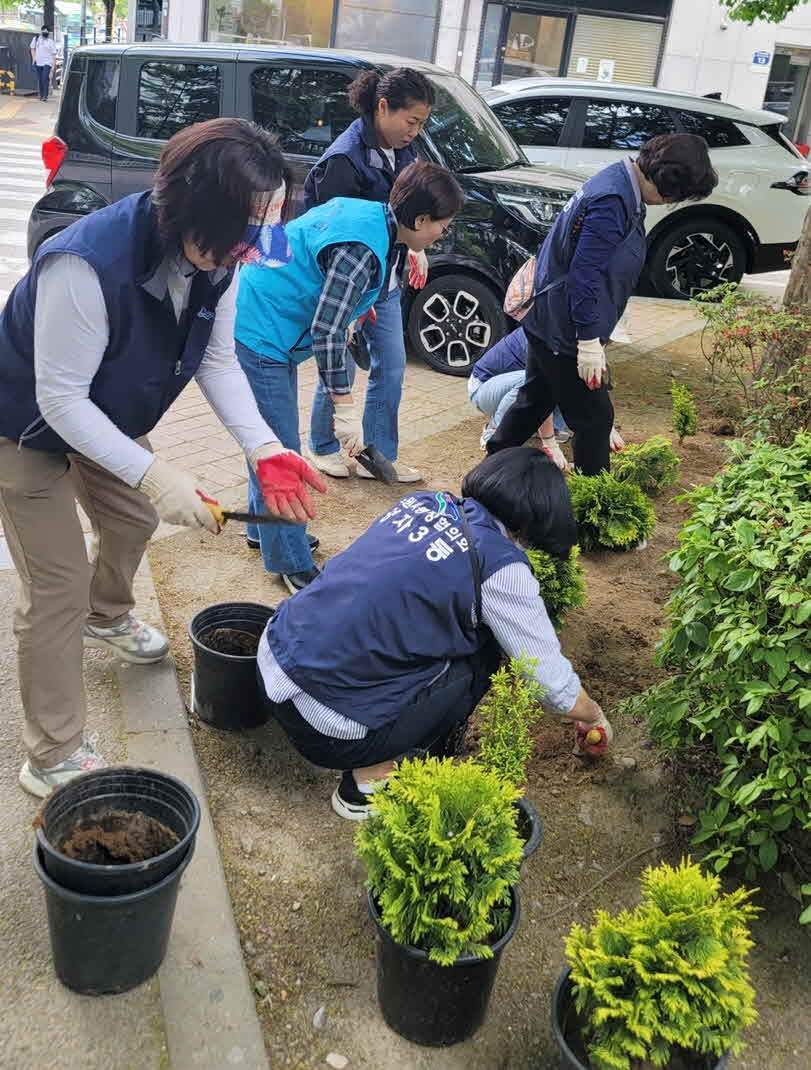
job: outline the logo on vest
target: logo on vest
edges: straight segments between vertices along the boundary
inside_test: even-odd
[[[407,497],[381,517],[377,523],[383,524],[389,522],[397,533],[404,536],[412,543],[423,543],[427,538],[425,556],[429,562],[436,563],[446,560],[457,550],[466,553],[469,545],[461,529],[457,527],[443,514],[449,505],[454,515],[456,511],[454,504],[447,501],[441,493],[436,495],[440,508],[433,511],[413,497]]]
[[[201,308],[198,313],[198,318],[201,318],[205,320],[214,320],[216,313],[213,311],[205,308]]]

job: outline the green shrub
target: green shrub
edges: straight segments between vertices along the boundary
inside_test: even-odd
[[[619,482],[629,482],[638,486],[645,494],[654,496],[675,482],[677,478],[680,461],[668,439],[658,434],[644,443],[627,445],[618,456],[612,460],[611,473]]]
[[[585,551],[602,548],[623,550],[635,546],[651,535],[655,527],[655,516],[653,508],[637,486],[628,482],[620,482],[606,471],[596,476],[586,476],[576,472],[568,478],[573,510],[579,529],[579,545]]]
[[[699,867],[684,860],[677,869],[666,865],[647,869],[642,878],[642,903],[634,910],[612,915],[599,910],[589,931],[574,925],[566,942],[566,955],[571,965],[575,1004],[584,1026],[590,1063],[594,1070],[633,1070],[641,1059],[663,1068],[681,1051],[719,1058],[727,1049],[738,1055],[744,1046],[740,1032],[755,1021],[754,994],[748,975],[747,954],[753,943],[747,925],[758,909],[748,902],[752,892],[742,889],[723,895],[718,877],[703,874]]]
[[[540,592],[550,619],[556,630],[560,628],[568,611],[581,606],[585,603],[585,574],[579,560],[580,549],[574,545],[567,559],[556,558],[544,551],[531,549],[526,551],[532,570],[540,587]]]
[[[510,890],[517,882],[523,846],[516,833],[516,812],[513,805],[520,792],[475,763],[429,758],[425,760],[403,760],[389,778],[386,786],[374,792],[374,813],[357,829],[356,848],[368,871],[367,884],[378,903],[383,924],[397,942],[422,949],[438,964],[450,965],[461,955],[492,957],[491,943],[504,933],[511,917]]]
[[[748,879],[774,867],[790,836],[811,828],[811,479],[811,434],[799,434],[790,448],[761,442],[731,445],[731,464],[710,483],[684,496],[695,508],[680,532],[678,549],[670,555],[670,566],[681,581],[666,606],[668,625],[658,648],[658,659],[677,673],[641,696],[649,712],[653,737],[669,747],[703,746],[713,752],[719,771],[717,783],[708,786],[708,800],[694,842],[705,844],[717,872],[732,862],[743,865]],[[811,907],[800,918],[811,923]]]
[[[478,711],[480,728],[479,761],[483,766],[514,787],[523,789],[526,781],[526,766],[534,748],[529,731],[542,713],[540,702],[542,690],[534,676],[537,660],[523,656],[512,658],[491,676],[491,686]]]
[[[685,437],[695,435],[698,428],[697,409],[690,389],[686,386],[678,384],[674,380],[671,384],[672,412],[673,428],[679,438],[679,444],[683,443]]]

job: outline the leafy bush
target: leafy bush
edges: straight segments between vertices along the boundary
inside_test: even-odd
[[[646,494],[655,496],[677,480],[680,461],[668,439],[658,434],[642,444],[632,444],[625,447],[617,458],[612,460],[611,473],[619,482],[629,482],[635,484]]]
[[[368,871],[368,885],[379,906],[383,924],[397,942],[421,948],[438,964],[451,965],[461,954],[492,958],[490,943],[504,933],[510,920],[510,888],[517,883],[523,846],[516,833],[516,813],[513,804],[520,792],[475,763],[431,758],[424,760],[403,760],[389,778],[386,786],[374,792],[374,813],[357,829],[356,848]]]
[[[571,965],[575,1004],[584,1024],[590,1064],[595,1070],[631,1070],[641,1059],[663,1068],[679,1051],[719,1057],[728,1049],[737,1054],[744,1048],[740,1033],[755,1021],[754,994],[748,977],[747,955],[752,943],[747,924],[758,911],[748,900],[752,893],[742,889],[723,895],[718,877],[703,874],[699,867],[684,860],[677,869],[666,865],[647,869],[642,878],[643,902],[633,911],[622,911],[615,916],[599,910],[589,931],[574,925],[566,942],[566,955]]]
[[[491,687],[479,707],[480,739],[479,761],[483,766],[514,787],[523,789],[526,781],[526,765],[532,753],[530,730],[541,714],[540,700],[543,692],[534,676],[537,660],[523,656],[512,658],[491,677]]]
[[[575,545],[566,560],[554,557],[544,551],[531,549],[526,551],[532,570],[539,584],[542,598],[551,621],[556,630],[560,628],[568,612],[572,609],[581,606],[585,603],[585,574],[579,560],[580,550]]]
[[[710,483],[684,496],[695,508],[679,534],[679,547],[670,555],[670,566],[682,579],[666,607],[669,623],[658,648],[659,660],[678,673],[644,695],[654,737],[670,747],[704,746],[713,748],[720,770],[693,842],[706,844],[717,872],[732,862],[743,864],[749,880],[760,870],[772,870],[791,833],[811,829],[811,480],[811,435],[799,434],[791,447],[783,448],[760,441],[751,446],[741,442],[731,445],[731,464]],[[811,923],[811,907],[800,919]]]
[[[673,428],[679,438],[679,443],[682,444],[685,437],[695,435],[698,427],[697,409],[691,391],[687,386],[679,384],[674,381],[671,382],[672,414]]]
[[[655,516],[653,508],[637,486],[629,482],[620,482],[610,473],[604,472],[596,476],[586,476],[576,472],[568,478],[573,510],[579,529],[579,544],[583,551],[602,548],[623,550],[635,546],[651,535],[655,527]]]

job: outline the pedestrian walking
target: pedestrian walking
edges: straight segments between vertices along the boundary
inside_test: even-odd
[[[39,35],[32,39],[30,47],[32,62],[37,71],[39,94],[39,99],[45,103],[48,99],[52,69],[54,65],[57,47],[55,42],[51,37],[51,28],[43,25]]]

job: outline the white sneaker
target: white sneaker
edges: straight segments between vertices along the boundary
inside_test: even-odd
[[[98,736],[95,734],[84,739],[80,747],[67,758],[52,767],[43,769],[35,766],[28,760],[23,764],[18,779],[21,786],[30,793],[40,798],[45,798],[56,788],[88,772],[107,767],[109,763],[96,750]]]
[[[131,612],[124,621],[113,627],[103,628],[85,624],[84,633],[84,647],[96,648],[109,651],[125,661],[136,664],[148,664],[158,662],[166,656],[169,650],[169,644],[165,636],[152,626],[138,620]]]
[[[397,475],[397,482],[402,483],[412,483],[422,481],[424,477],[419,471],[399,462],[395,462],[395,468]],[[375,479],[373,475],[360,465],[356,465],[356,474],[361,478],[370,479]]]
[[[319,455],[308,450],[307,457],[316,468],[322,472],[334,478],[348,478],[350,473],[347,465],[344,461],[340,452],[336,452],[325,455]]]

